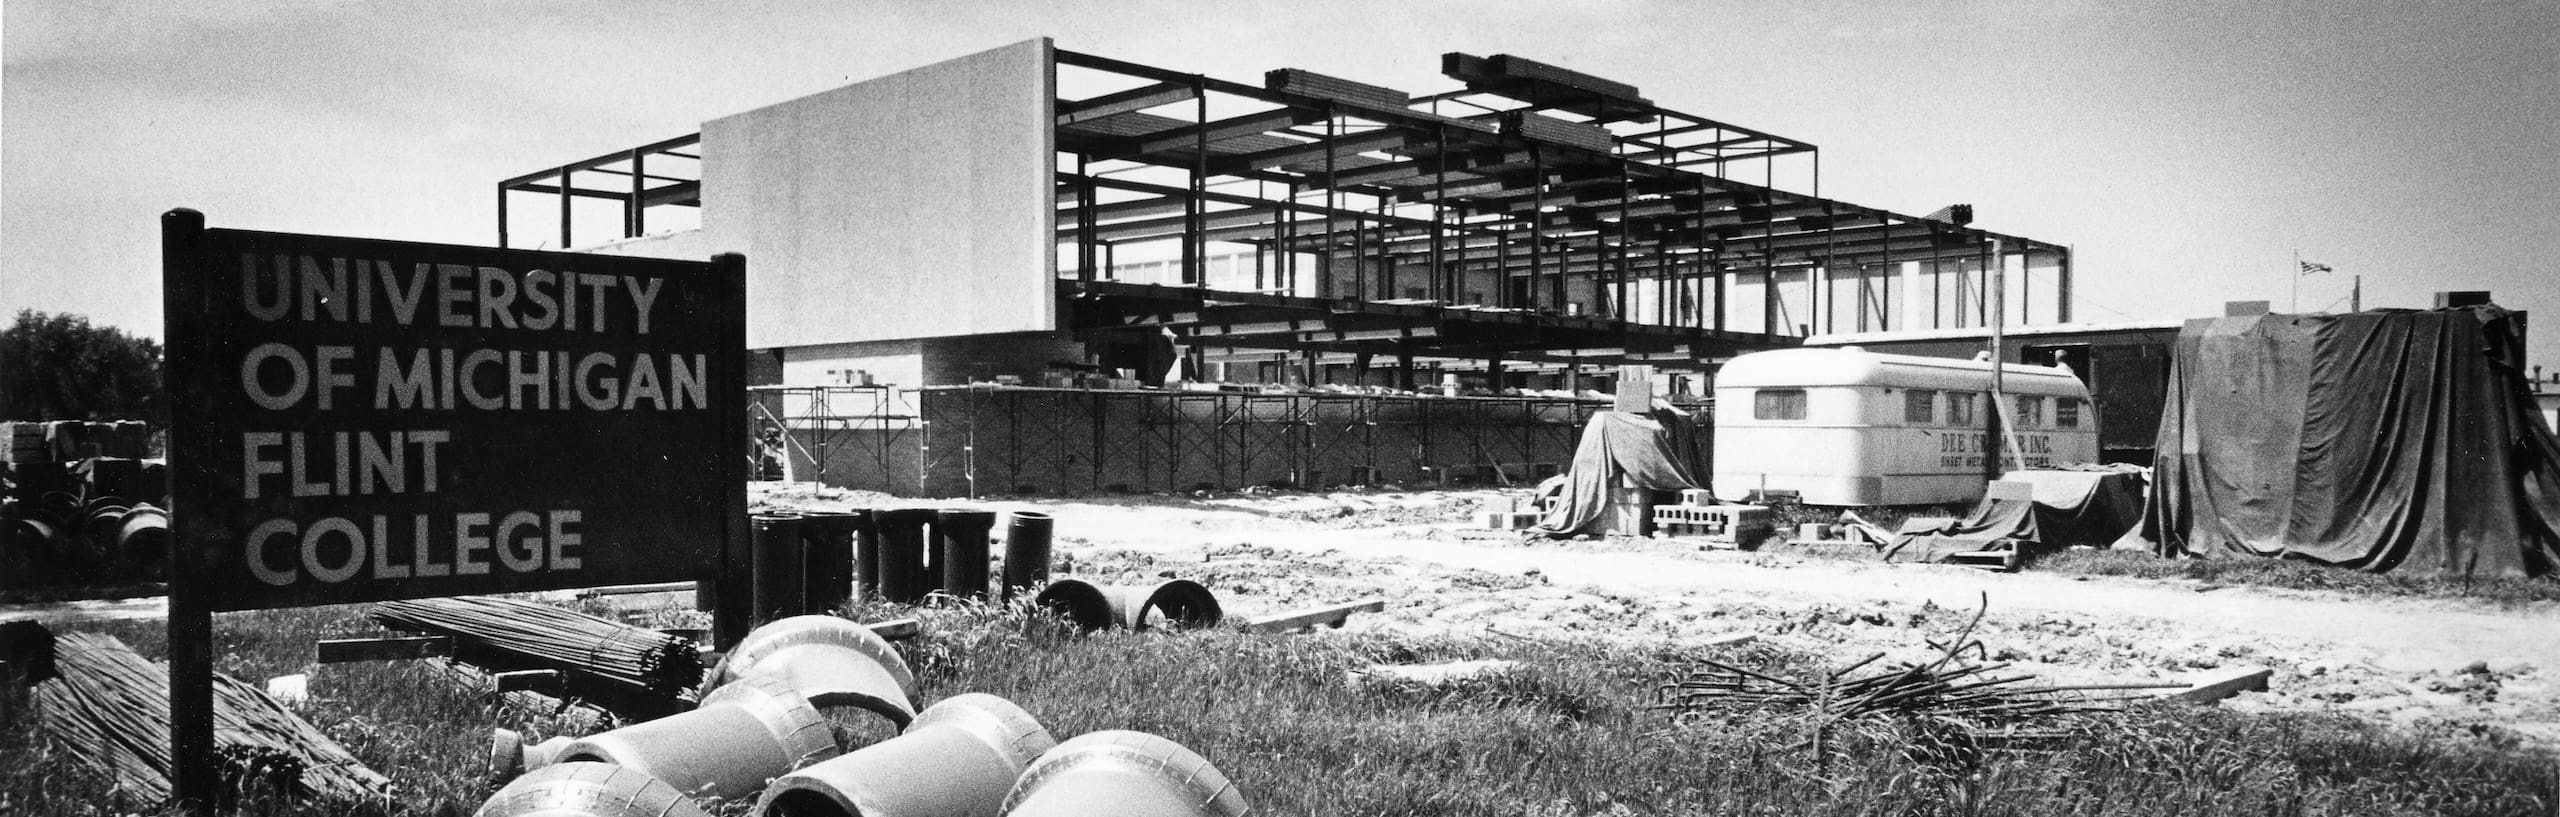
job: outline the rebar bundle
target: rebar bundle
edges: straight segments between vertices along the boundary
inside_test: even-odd
[[[165,801],[171,794],[169,674],[165,665],[144,658],[113,636],[69,632],[55,641],[57,676],[34,687],[33,697],[40,728],[68,753],[148,801]],[[262,790],[290,796],[315,796],[343,804],[387,797],[390,780],[368,768],[337,743],[252,685],[218,674],[214,677],[216,754],[228,794]]]
[[[2142,696],[2108,696],[2099,693],[2164,687],[2157,684],[2114,684],[2058,686],[2021,686],[2036,677],[2025,673],[2001,674],[2011,663],[1967,660],[1966,654],[1987,655],[1984,643],[1969,636],[1983,615],[1979,610],[1956,639],[1944,644],[1930,642],[1942,652],[1931,662],[1891,667],[1861,675],[1852,674],[1886,657],[1881,652],[1811,680],[1792,680],[1713,660],[1700,660],[1704,667],[1656,689],[1654,709],[1688,710],[1715,707],[1778,707],[1804,710],[1827,722],[1881,715],[1914,715],[1956,721],[1972,727],[2011,725],[2023,720],[2074,713],[2117,709],[2123,701]]]
[[[453,637],[455,658],[493,670],[550,669],[589,683],[601,683],[630,692],[674,701],[700,682],[704,671],[699,651],[690,639],[540,603],[493,597],[454,597],[384,602],[368,612],[373,620],[393,629]]]

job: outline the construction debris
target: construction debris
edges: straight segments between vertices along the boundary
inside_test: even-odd
[[[1255,619],[1244,625],[1247,630],[1257,632],[1284,632],[1311,628],[1319,625],[1339,629],[1353,613],[1376,613],[1384,611],[1385,601],[1378,599],[1311,608]]]
[[[2187,686],[2183,690],[2163,695],[2164,700],[2186,703],[2210,703],[2232,697],[2244,691],[2267,691],[2272,669],[2253,667],[2243,667],[2216,673]]]
[[[562,675],[563,691],[618,713],[646,717],[690,708],[683,699],[703,678],[703,666],[699,650],[690,639],[544,604],[494,597],[456,597],[384,602],[368,612],[375,621],[393,629],[452,637],[452,658],[497,673],[546,669]]]
[[[2129,692],[2186,685],[2134,684],[2024,686],[2036,676],[2024,673],[2002,673],[2012,664],[1968,659],[1989,653],[1983,642],[1969,637],[1983,615],[1979,610],[1957,638],[1945,644],[1930,643],[1941,651],[1936,659],[1923,664],[1905,664],[1853,675],[1886,656],[1879,652],[1828,674],[1808,679],[1788,679],[1709,659],[1700,659],[1705,668],[1657,688],[1654,708],[1683,711],[1719,708],[1774,707],[1802,710],[1815,716],[1817,750],[1830,724],[1881,717],[1925,718],[1974,732],[2011,729],[2026,721],[2076,713],[2118,710],[2124,702],[2147,697]]]
[[[1520,665],[1516,660],[1484,659],[1416,665],[1371,665],[1363,669],[1347,671],[1346,681],[1354,686],[1366,683],[1408,683],[1426,686],[1437,686],[1464,680],[1478,679],[1517,671]]]
[[[147,801],[158,803],[171,795],[169,674],[166,665],[145,659],[113,636],[70,632],[59,637],[53,659],[59,676],[35,686],[33,697],[40,727],[64,751]],[[312,796],[343,805],[386,799],[391,781],[365,766],[344,748],[251,684],[218,673],[214,677],[216,754],[228,794],[266,790],[287,797]]]

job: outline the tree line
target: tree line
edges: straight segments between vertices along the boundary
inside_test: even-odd
[[[162,348],[155,340],[128,334],[116,327],[95,325],[83,315],[20,309],[12,326],[0,331],[0,420],[84,420],[141,419],[165,427],[167,405],[161,382]]]

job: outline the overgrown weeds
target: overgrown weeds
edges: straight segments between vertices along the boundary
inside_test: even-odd
[[[2489,815],[2550,813],[2556,786],[2553,754],[2454,734],[2404,734],[2336,717],[2237,714],[2209,708],[2159,706],[2069,719],[2061,737],[2021,751],[1961,739],[1919,723],[1888,722],[1833,740],[1817,764],[1802,719],[1779,711],[1738,711],[1681,719],[1646,707],[1659,680],[1698,657],[1680,650],[1566,642],[1359,634],[1263,635],[1235,630],[1077,634],[1018,605],[986,604],[927,609],[859,608],[857,619],[921,615],[926,634],[898,646],[917,672],[923,704],[963,692],[987,692],[1019,702],[1060,739],[1103,728],[1154,731],[1210,758],[1265,814],[1558,815],[1638,814],[1989,815]],[[531,736],[589,727],[484,699],[421,661],[317,667],[307,716],[401,786],[405,815],[474,807],[486,794],[478,773],[490,726],[531,729]],[[141,810],[33,732],[20,698],[0,707],[0,814],[120,814]],[[353,611],[324,609],[221,616],[225,667],[254,680],[277,670],[310,671],[308,639],[353,619]],[[1438,685],[1355,681],[1352,672],[1379,663],[1415,664],[1478,659],[1518,661],[1515,672]],[[1829,658],[1754,646],[1718,649],[1719,660],[1786,675],[1823,669]],[[156,623],[101,626],[155,652]],[[332,813],[314,804],[287,813]]]

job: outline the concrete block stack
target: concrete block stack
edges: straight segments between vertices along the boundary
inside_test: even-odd
[[[1722,549],[1753,549],[1767,540],[1775,532],[1775,518],[1770,508],[1758,505],[1724,504],[1699,505],[1682,504],[1655,506],[1653,519],[1658,531],[1667,536],[1704,538],[1707,547]]]

